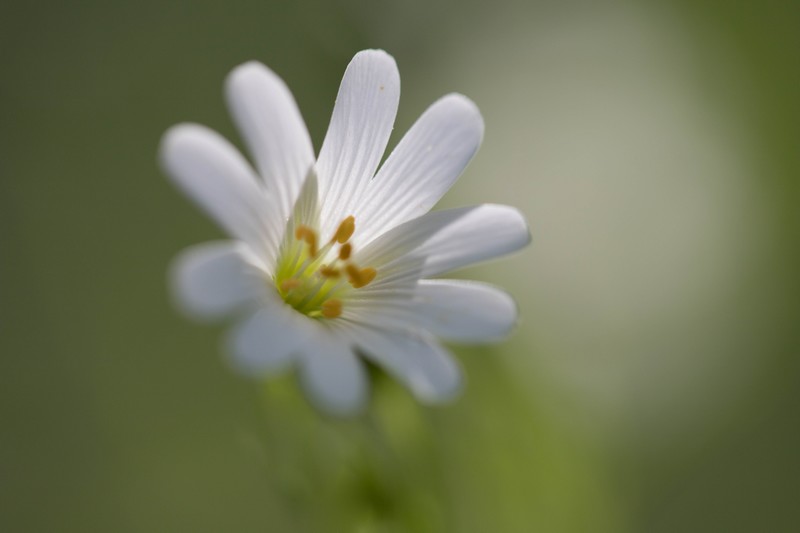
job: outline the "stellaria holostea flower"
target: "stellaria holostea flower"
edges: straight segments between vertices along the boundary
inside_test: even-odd
[[[512,299],[499,289],[481,283],[427,278],[519,249],[530,241],[523,215],[511,207],[489,204],[427,213],[464,170],[483,138],[483,120],[476,106],[464,96],[450,93],[429,107],[378,169],[390,135],[399,102],[400,80],[394,59],[381,50],[358,52],[345,71],[326,137],[316,160],[305,124],[290,91],[279,77],[262,64],[252,61],[234,69],[224,84],[228,107],[253,159],[255,169],[229,142],[207,127],[183,123],[170,128],[161,141],[160,156],[164,171],[228,233],[233,240],[197,245],[184,251],[174,263],[173,281],[176,297],[184,309],[201,318],[217,318],[232,314],[241,319],[229,336],[230,359],[240,371],[263,377],[295,363],[311,401],[325,411],[342,414],[359,410],[367,398],[368,382],[360,356],[374,361],[403,383],[422,401],[435,402],[450,398],[461,388],[460,368],[436,338],[468,343],[501,339],[513,326],[518,312]]]

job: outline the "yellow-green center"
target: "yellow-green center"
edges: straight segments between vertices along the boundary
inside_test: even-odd
[[[301,225],[296,228],[293,235],[288,236],[279,260],[274,278],[275,285],[282,298],[297,311],[312,318],[333,319],[342,315],[343,301],[349,291],[366,286],[374,279],[377,273],[373,267],[360,268],[351,260],[352,246],[349,241],[355,230],[355,217],[349,216],[340,223],[332,239],[320,248],[317,232],[308,226]]]

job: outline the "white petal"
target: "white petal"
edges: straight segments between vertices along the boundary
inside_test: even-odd
[[[358,53],[351,61],[344,75],[336,101],[328,131],[321,149],[317,165],[321,196],[325,200],[322,216],[323,227],[332,233],[342,219],[353,213],[358,199],[373,176],[383,155],[391,133],[399,101],[400,79],[394,59],[381,50],[367,50]]]
[[[300,363],[300,375],[301,381],[312,403],[320,410],[335,415],[353,415],[363,408],[367,400],[368,384],[365,370],[361,361],[357,358],[348,345],[328,332],[324,335],[318,335],[304,349]]]
[[[405,329],[423,328],[425,324],[424,318],[417,312],[412,299],[413,293],[407,298],[403,299],[384,296],[385,291],[373,291],[359,296],[355,298],[349,297],[341,315],[341,319],[350,323],[362,326],[386,329]]]
[[[462,383],[462,371],[450,353],[428,336],[407,332],[388,331],[360,328],[352,333],[360,348],[364,350],[364,355],[375,361],[389,373],[409,387],[417,398],[428,403],[437,403],[449,400],[459,393]]]
[[[476,282],[453,280],[423,280],[419,283],[413,308],[423,322],[425,328],[438,337],[459,342],[484,342],[498,340],[506,336],[516,323],[518,313],[514,300],[505,292],[489,285]]]
[[[399,265],[401,271],[408,270],[411,264],[417,265],[420,275],[426,259],[415,252],[438,233],[457,223],[460,219],[468,215],[476,207],[465,207],[431,212],[395,227],[384,233],[372,241],[361,250],[357,251],[353,260],[358,264],[368,265],[378,269],[378,278],[366,288],[360,291],[372,290],[381,285],[386,276]]]
[[[383,285],[389,281],[393,282],[405,273],[418,277],[427,277],[513,252],[530,243],[530,235],[523,215],[512,207],[493,204],[431,212],[400,225],[378,237],[368,245],[356,256],[356,262],[372,266],[378,270],[378,278],[367,289],[384,289]]]
[[[484,127],[480,112],[473,102],[460,94],[451,94],[442,98],[430,106],[406,134],[370,183],[363,201],[363,207],[358,217],[363,225],[357,236],[361,242],[367,243],[380,228],[390,228],[426,213],[433,207],[458,178],[477,150],[482,140]]]
[[[531,237],[524,216],[516,209],[510,206],[491,204],[483,204],[470,210],[452,224],[438,232],[414,252],[427,257],[422,273],[422,277],[429,277],[511,253],[520,249],[530,243]]]
[[[281,219],[287,218],[302,184],[314,162],[314,152],[308,132],[294,98],[285,84],[275,73],[259,62],[251,61],[236,68],[228,76],[225,87],[228,106],[244,140],[267,187],[268,192],[278,198]]]
[[[282,229],[275,205],[264,193],[262,186],[257,182],[253,171],[238,151],[227,141],[215,132],[202,126],[193,124],[182,124],[170,128],[162,138],[160,149],[161,160],[165,171],[180,187],[206,211],[232,236],[247,242],[268,266],[273,263]]]
[[[258,377],[276,373],[284,369],[295,357],[302,346],[308,333],[308,328],[304,328],[307,318],[297,313],[282,302],[276,300],[261,308],[254,314],[239,324],[231,331],[228,341],[228,351],[232,365],[242,374]]]
[[[243,244],[233,241],[199,244],[180,253],[173,262],[171,269],[171,285],[176,304],[188,314],[201,319],[220,318],[249,304],[254,305],[263,291],[263,278],[258,268],[254,266],[251,255]]]

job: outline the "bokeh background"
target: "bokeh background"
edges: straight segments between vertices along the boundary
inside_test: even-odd
[[[43,531],[374,531],[553,532],[796,531],[800,520],[800,353],[800,31],[797,2],[649,1],[263,1],[83,2],[2,2],[0,10],[0,531]],[[224,326],[197,326],[177,314],[169,301],[165,273],[171,259],[182,247],[221,236],[220,231],[174,189],[157,169],[155,154],[161,132],[185,119],[207,124],[240,144],[222,103],[221,84],[230,68],[252,58],[266,63],[288,81],[319,148],[343,70],[356,50],[384,47],[399,63],[404,91],[392,146],[427,105],[446,92],[461,91],[477,102],[488,126],[484,146],[443,205],[506,202],[526,212],[534,245],[516,256],[460,273],[501,284],[516,296],[523,316],[517,332],[500,346],[456,349],[470,382],[459,401],[439,408],[420,407],[398,386],[377,373],[373,405],[368,416],[352,421],[324,420],[307,407],[290,375],[260,386],[230,373],[218,349]]]

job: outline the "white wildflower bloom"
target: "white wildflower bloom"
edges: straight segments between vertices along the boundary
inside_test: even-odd
[[[262,64],[252,61],[233,70],[224,84],[228,106],[250,152],[254,167],[222,136],[197,124],[177,124],[161,140],[160,155],[164,171],[228,233],[232,240],[198,245],[183,252],[174,263],[173,281],[177,302],[195,316],[212,319],[234,314],[241,320],[230,333],[229,352],[236,369],[262,378],[294,364],[313,404],[336,415],[355,412],[365,404],[369,385],[360,356],[376,362],[425,402],[442,402],[458,392],[462,380],[459,366],[436,339],[475,343],[500,339],[513,327],[518,313],[512,298],[498,289],[483,283],[426,278],[519,249],[530,241],[523,215],[511,207],[490,204],[427,213],[457,179],[478,148],[483,134],[483,121],[477,107],[464,96],[452,93],[435,102],[417,121],[379,169],[397,111],[401,83],[394,59],[383,51],[369,50],[356,54],[344,74],[327,134],[316,160],[305,124],[290,91],[279,77]]]

